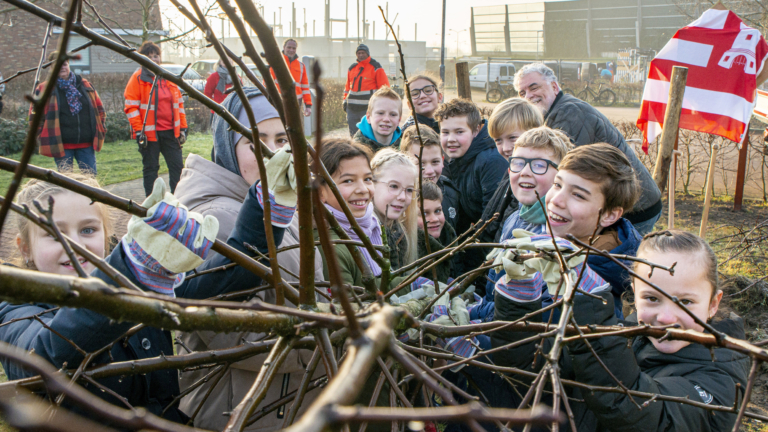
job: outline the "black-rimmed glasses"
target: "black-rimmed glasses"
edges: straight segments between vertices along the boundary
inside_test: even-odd
[[[436,90],[436,86],[434,85],[429,85],[419,89],[412,89],[410,90],[410,94],[412,98],[418,98],[421,92],[428,96],[433,94]]]
[[[509,157],[509,168],[511,172],[518,173],[524,169],[526,165],[529,165],[533,174],[542,175],[546,173],[550,165],[556,169],[558,169],[558,165],[547,159],[537,158]]]

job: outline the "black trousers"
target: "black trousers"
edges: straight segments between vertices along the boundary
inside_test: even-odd
[[[182,151],[177,138],[174,135],[173,129],[165,131],[157,131],[157,137],[158,141],[150,141],[145,149],[139,149],[142,156],[143,170],[143,183],[146,195],[149,196],[152,191],[154,183],[158,176],[159,168],[159,155],[162,153],[169,170],[170,191],[173,193],[178,182],[183,168]]]

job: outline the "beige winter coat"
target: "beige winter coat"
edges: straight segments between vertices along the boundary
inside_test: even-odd
[[[217,217],[220,227],[217,238],[225,242],[234,226],[238,213],[250,186],[242,177],[198,155],[189,154],[175,192],[176,197],[192,211]],[[267,354],[263,354],[233,364],[217,384],[195,418],[195,427],[222,431],[230,416],[224,414],[232,411],[242,400],[255,380]],[[274,380],[263,402],[256,409],[257,413],[265,406],[298,388],[312,353],[308,350],[294,350],[285,361]],[[236,333],[218,334],[207,330],[181,334],[182,342],[193,351],[203,351],[233,347],[241,344],[245,341],[256,341],[266,337],[261,333]],[[291,403],[268,415],[244,430],[248,431],[271,431],[281,429],[284,418],[290,407]],[[215,380],[211,379],[183,398],[179,407],[188,415],[192,415]],[[280,265],[295,274],[299,273],[299,248],[277,254]],[[180,385],[182,392],[209,373],[210,368],[180,373]],[[298,244],[298,220],[295,216],[291,225],[285,232],[281,247]],[[315,270],[316,280],[321,281],[323,277],[321,255],[316,251]],[[300,413],[304,411],[319,393],[321,389],[316,389],[305,396]],[[268,303],[275,303],[275,292],[271,290],[258,293],[259,298]],[[322,361],[316,371],[314,378],[323,376],[325,372]],[[288,282],[297,280],[283,271],[282,276]],[[179,353],[186,353],[186,349],[179,347]]]

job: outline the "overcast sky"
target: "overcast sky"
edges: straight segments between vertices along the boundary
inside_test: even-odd
[[[390,20],[394,20],[395,30],[400,24],[400,37],[404,40],[414,40],[414,24],[418,22],[418,40],[426,41],[428,46],[439,46],[442,14],[442,0],[365,0],[366,21],[375,21],[376,39],[383,39],[385,26],[378,9],[379,5],[385,9],[388,2]],[[468,53],[470,49],[469,27],[471,14],[470,7],[534,2],[530,0],[509,0],[505,1],[493,0],[447,0],[446,37],[446,47],[451,54],[455,53],[457,42],[457,34],[448,30],[464,31],[458,34],[459,50]],[[288,35],[291,16],[291,2],[297,9],[297,21],[302,28],[304,23],[304,8],[306,8],[306,18],[308,33],[312,36],[312,20],[316,20],[316,31],[318,36],[323,35],[324,0],[307,0],[285,1],[275,0],[265,1],[256,1],[265,7],[265,19],[272,25],[274,12],[279,14],[278,6],[282,7],[282,23],[284,27],[283,35]],[[349,6],[349,37],[357,37],[357,1],[361,4],[360,19],[362,20],[363,0],[358,0],[331,0],[331,18],[344,20],[347,1]],[[332,36],[344,37],[345,32],[344,23],[333,23]],[[167,0],[161,0],[161,6],[166,14],[171,15],[172,4]],[[220,23],[212,23],[212,27],[217,30],[221,28]]]

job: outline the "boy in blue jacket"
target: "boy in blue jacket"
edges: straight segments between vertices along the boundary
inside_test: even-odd
[[[379,150],[386,147],[392,147],[397,148],[401,139],[402,131],[399,125],[402,113],[402,100],[399,94],[386,85],[376,91],[369,100],[366,114],[356,125],[358,129],[352,140],[369,147],[374,154]]]
[[[460,235],[467,231],[472,224],[480,221],[484,208],[488,205],[507,169],[507,161],[497,152],[495,142],[488,134],[486,121],[482,117],[476,105],[470,101],[462,99],[455,99],[440,106],[435,115],[440,125],[440,135],[441,145],[447,156],[451,159],[447,166],[450,173],[450,178],[458,192],[459,199],[457,211],[456,232]],[[457,273],[461,274],[475,269],[484,261],[484,252],[480,249],[470,249],[461,253],[460,261],[462,266]],[[480,284],[480,289],[484,289],[485,284]]]

